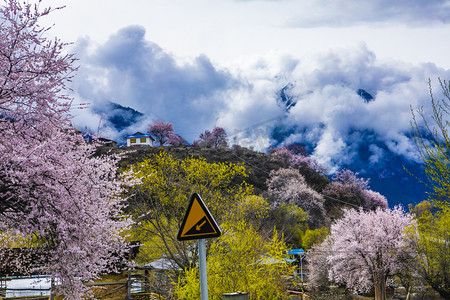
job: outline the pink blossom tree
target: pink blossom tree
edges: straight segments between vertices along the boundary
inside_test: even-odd
[[[329,279],[335,282],[344,284],[349,288],[359,292],[369,292],[373,287],[376,300],[386,300],[386,282],[387,278],[401,272],[410,266],[414,253],[408,253],[407,240],[405,230],[412,224],[413,220],[412,216],[404,213],[402,209],[398,207],[392,210],[379,208],[374,211],[367,211],[351,209],[345,211],[344,217],[331,226],[331,234],[322,246],[323,250],[322,254],[326,255]]]
[[[206,130],[202,133],[199,135],[199,139],[194,141],[193,145],[207,148],[213,148],[226,147],[227,145],[227,134],[226,132],[223,128],[219,127],[215,127],[212,132],[208,130]]]
[[[324,189],[323,194],[332,198],[334,198],[353,205],[362,207],[365,209],[373,210],[379,207],[384,208],[388,207],[387,199],[377,192],[369,189],[369,181],[370,180],[358,177],[358,173],[353,172],[347,169],[344,169],[333,176],[333,181]]]
[[[51,13],[51,9],[40,10],[38,5],[22,4],[16,0],[6,0],[0,11],[0,225],[0,270],[7,259],[8,251],[1,250],[11,247],[11,240],[15,240],[15,246],[41,248],[43,266],[58,282],[57,292],[67,299],[80,299],[89,292],[84,283],[98,277],[101,273],[115,269],[126,247],[121,232],[129,227],[129,219],[122,214],[121,181],[116,178],[116,157],[94,157],[95,144],[86,144],[83,139],[70,125],[69,109],[71,100],[66,94],[66,85],[76,70],[74,66],[75,58],[69,54],[63,54],[65,44],[57,40],[45,39],[47,28],[39,27],[39,20]],[[25,273],[30,271],[30,256],[25,253],[14,258],[16,269]]]
[[[176,135],[174,131],[173,126],[174,125],[169,122],[157,121],[156,122],[148,126],[148,133],[153,135],[156,139],[161,147],[162,146],[174,135]]]
[[[167,143],[173,146],[181,146],[187,144],[186,140],[184,139],[180,136],[176,134],[173,134],[168,138]]]
[[[208,148],[212,147],[212,134],[209,130],[204,130],[206,131],[202,133],[199,135],[199,139],[200,140],[196,141],[196,144],[206,148]]]
[[[227,146],[227,135],[226,130],[220,127],[215,127],[211,133],[211,138],[210,136],[211,144],[212,144],[214,148],[223,147]]]

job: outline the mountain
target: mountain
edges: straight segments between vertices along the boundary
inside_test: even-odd
[[[286,110],[290,110],[296,104],[295,97],[292,95],[291,90],[294,86],[294,85],[290,83],[286,85],[280,90],[280,91],[278,95],[281,102],[285,105],[286,109]]]
[[[353,130],[348,136],[354,136],[353,140],[345,141],[351,146],[358,145],[351,161],[340,162],[340,169],[349,169],[370,180],[369,184],[372,189],[386,196],[391,207],[400,204],[407,208],[409,204],[418,203],[427,198],[427,188],[420,181],[426,182],[426,176],[420,163],[409,161],[403,157],[392,152],[379,136],[375,132],[368,130]],[[134,109],[112,102],[108,102],[104,105],[94,108],[95,112],[103,115],[106,121],[119,131],[127,128],[140,121],[144,114]],[[269,136],[274,140],[272,147],[284,145],[286,138],[295,133],[311,130],[308,128],[299,128],[295,125],[285,125],[289,123],[281,121],[273,129]],[[295,86],[287,83],[277,94],[278,102],[285,107],[286,115],[297,103],[298,98],[293,91]],[[366,104],[376,100],[370,93],[360,87],[354,91]],[[306,149],[307,153],[312,154],[317,145],[312,142],[297,141]],[[374,160],[373,151],[369,145],[374,146],[383,153],[383,159]]]
[[[422,183],[427,181],[426,175],[421,164],[412,161],[408,161],[397,155],[391,154],[389,158],[384,158],[383,162],[370,168],[365,168],[364,159],[357,159],[350,164],[343,167],[360,173],[360,176],[366,178],[370,179],[369,183],[372,190],[377,191],[385,196],[388,200],[389,206],[393,207],[397,205],[401,205],[406,208],[411,204],[416,204],[427,199],[427,194],[430,190]]]
[[[375,132],[368,130],[359,130],[351,129],[347,136],[355,138],[345,141],[348,147],[358,147],[352,157],[351,162],[344,161],[340,163],[340,169],[349,169],[355,172],[358,172],[360,176],[370,180],[369,183],[371,189],[384,195],[388,200],[390,207],[401,205],[407,208],[409,204],[416,204],[428,198],[426,193],[431,191],[422,183],[427,181],[426,175],[421,164],[407,159],[392,152],[379,136]],[[311,128],[298,128],[296,125],[287,127],[285,122],[279,122],[278,126],[275,126],[271,134],[271,138],[275,141],[273,147],[284,145],[287,138],[291,135],[297,133],[306,133]],[[286,114],[296,105],[296,97],[292,94],[293,84],[287,84],[282,88],[278,94],[278,102],[285,107]],[[364,89],[361,88],[354,91],[366,103],[376,101],[374,97]],[[298,141],[311,155],[317,145],[313,143],[304,141]],[[378,160],[374,159],[373,150],[369,148],[374,146],[383,154],[381,159]]]
[[[119,132],[124,129],[138,122],[144,115],[144,114],[132,108],[123,106],[114,102],[108,101],[102,105],[98,105],[93,107],[93,112],[103,116],[105,121],[106,121]]]
[[[365,89],[359,89],[358,88],[357,93],[361,98],[365,100],[366,104],[367,103],[373,100],[374,99],[372,95],[364,90]]]

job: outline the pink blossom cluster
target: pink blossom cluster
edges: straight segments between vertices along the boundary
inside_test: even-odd
[[[286,147],[278,147],[280,148],[276,148],[272,155],[275,156],[279,157],[285,160],[291,167],[296,168],[301,168],[306,166],[307,167],[317,172],[321,173],[325,173],[325,168],[321,166],[317,163],[310,157],[304,155],[300,153],[295,154]]]
[[[369,210],[373,210],[379,207],[384,208],[388,208],[388,203],[386,198],[379,193],[369,189],[369,179],[359,178],[358,174],[346,169],[344,169],[332,176],[333,182],[329,183],[323,192],[324,195],[355,205],[362,207]]]

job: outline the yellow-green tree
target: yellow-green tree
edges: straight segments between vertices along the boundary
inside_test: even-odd
[[[450,86],[448,82],[439,79],[443,97],[440,101],[434,97],[430,79],[429,85],[431,100],[431,118],[423,107],[413,112],[412,126],[416,144],[420,154],[429,183],[429,187],[433,190],[429,198],[431,204],[424,202],[412,209],[416,216],[417,224],[410,232],[412,244],[418,254],[417,261],[419,269],[423,279],[446,299],[450,299],[450,135],[449,131],[450,123]],[[433,214],[433,207],[437,208]]]
[[[268,241],[254,229],[252,225],[244,221],[239,221],[235,223],[223,223],[224,234],[216,240],[212,241],[207,262],[208,280],[208,293],[211,299],[223,299],[221,294],[240,291],[249,293],[251,299],[284,299],[288,297],[286,290],[287,277],[293,274],[293,266],[285,261],[286,255],[284,243],[278,238],[275,230],[272,240]],[[176,294],[179,299],[200,299],[198,268],[192,268],[186,271],[184,278],[179,280],[176,290]]]
[[[209,293],[212,299],[221,299],[223,292],[245,291],[250,293],[252,299],[284,298],[286,289],[285,280],[287,276],[293,274],[293,266],[285,261],[286,255],[285,246],[275,229],[268,230],[267,220],[274,216],[269,215],[270,206],[263,197],[254,195],[252,186],[245,183],[246,169],[241,165],[229,163],[208,163],[202,158],[177,159],[163,151],[127,169],[134,175],[135,183],[129,191],[130,201],[128,209],[137,222],[132,233],[134,239],[142,243],[137,263],[146,263],[158,258],[164,257],[174,263],[174,269],[183,270],[176,287],[176,294],[181,299],[196,299],[200,297],[197,257],[197,246],[195,241],[178,241],[176,237],[179,229],[191,194],[196,193],[200,195],[222,230],[222,236],[216,239],[211,239],[207,241]],[[302,211],[293,211],[294,218],[306,222],[308,216]]]
[[[418,271],[423,280],[441,295],[445,299],[450,299],[450,211],[447,207],[433,214],[431,204],[425,201],[419,204],[412,210],[415,214],[415,218],[416,222],[413,227],[409,229],[410,244],[413,250],[417,253],[416,258],[416,262]]]
[[[229,163],[209,163],[201,158],[194,158],[178,159],[163,151],[131,167],[136,183],[130,190],[130,200],[129,211],[134,217],[137,223],[133,230],[133,239],[141,241],[140,253],[138,257],[138,262],[145,263],[158,258],[165,257],[174,263],[174,268],[188,268],[196,264],[196,242],[177,241],[176,237],[184,215],[190,195],[195,192],[200,195],[219,225],[226,221],[242,219],[258,228],[268,208],[264,199],[254,195],[252,187],[246,184],[244,180],[247,175],[245,168],[241,165]]]
[[[450,124],[449,120],[450,114],[450,87],[448,83],[439,79],[439,81],[442,91],[443,97],[440,101],[435,99],[431,85],[431,79],[429,82],[429,86],[431,98],[431,109],[432,107],[431,117],[429,117],[422,107],[415,111],[412,111],[413,118],[411,122],[416,144],[423,162],[427,178],[430,183],[430,188],[434,191],[430,198],[435,206],[440,207],[449,206],[450,194],[450,139],[449,128]]]
[[[306,229],[305,232],[302,237],[302,243],[304,250],[308,250],[312,248],[315,245],[321,244],[330,233],[330,229],[324,226],[318,229]]]
[[[272,206],[268,214],[260,231],[265,231],[264,236],[270,237],[275,227],[278,233],[283,235],[285,241],[293,248],[300,248],[303,244],[303,238],[304,232],[308,230],[308,223],[309,215],[299,207],[292,203],[288,204],[284,203],[275,208]]]

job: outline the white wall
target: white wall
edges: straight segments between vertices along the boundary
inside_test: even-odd
[[[131,138],[127,138],[126,141],[127,139],[127,146],[142,145],[146,145],[153,146],[153,142],[150,137],[146,137],[146,141],[143,143],[140,142],[141,138],[135,138],[136,142],[136,143],[131,144]]]

